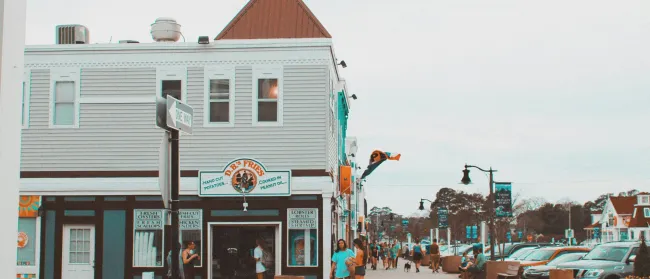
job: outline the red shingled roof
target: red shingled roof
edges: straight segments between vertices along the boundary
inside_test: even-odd
[[[302,0],[250,0],[247,4],[220,33],[214,40],[231,39],[287,39],[310,38],[333,38],[330,34],[310,10]]]
[[[618,215],[623,215],[627,214],[631,215],[633,213],[634,207],[637,201],[637,197],[636,196],[633,196],[629,197],[610,197],[610,199]]]
[[[636,209],[636,216],[630,220],[630,224],[629,227],[649,227],[650,225],[650,218],[646,218],[644,214],[644,208],[650,208],[650,206],[645,205],[643,206],[637,206]]]

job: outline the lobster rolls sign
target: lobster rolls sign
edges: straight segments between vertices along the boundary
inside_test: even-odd
[[[237,196],[287,196],[291,195],[291,171],[269,171],[258,161],[253,159],[241,158],[233,161],[227,164],[223,171],[203,171],[199,172],[199,196],[214,197]]]

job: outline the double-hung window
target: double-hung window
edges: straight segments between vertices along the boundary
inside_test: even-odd
[[[258,66],[253,68],[253,124],[263,126],[282,126],[283,122],[283,71],[282,66]]]
[[[80,79],[80,69],[67,69],[55,69],[51,70],[50,75],[51,80],[50,85],[50,127],[59,128],[57,127],[78,128],[79,126],[79,117]]]
[[[30,70],[26,70],[23,75],[22,92],[22,127],[26,129],[29,125],[30,107],[31,85],[31,74]]]
[[[235,115],[234,104],[234,82],[235,72],[233,68],[229,67],[206,67],[204,75],[204,90],[205,94],[204,107],[204,127],[233,126]]]
[[[158,68],[156,76],[157,80],[156,87],[156,91],[159,96],[164,97],[170,96],[187,104],[187,90],[186,92],[187,84],[187,69],[182,67],[176,68]]]

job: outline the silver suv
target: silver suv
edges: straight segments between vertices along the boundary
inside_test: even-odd
[[[633,264],[641,242],[613,242],[604,244],[598,245],[580,260],[574,262],[564,263],[557,266],[558,269],[571,269],[574,273],[574,278],[579,279],[620,279],[633,274]]]

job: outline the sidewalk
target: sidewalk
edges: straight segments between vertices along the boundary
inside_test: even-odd
[[[368,267],[365,278],[368,279],[399,279],[403,278],[428,279],[458,279],[458,274],[447,274],[442,272],[438,273],[432,273],[432,270],[427,267],[420,267],[420,273],[415,273],[415,266],[413,263],[410,272],[406,273],[403,268],[404,264],[404,260],[400,259],[398,262],[398,268],[396,269],[387,270],[381,269],[381,263],[378,264],[378,270],[373,270],[369,269],[370,265],[366,266]]]

